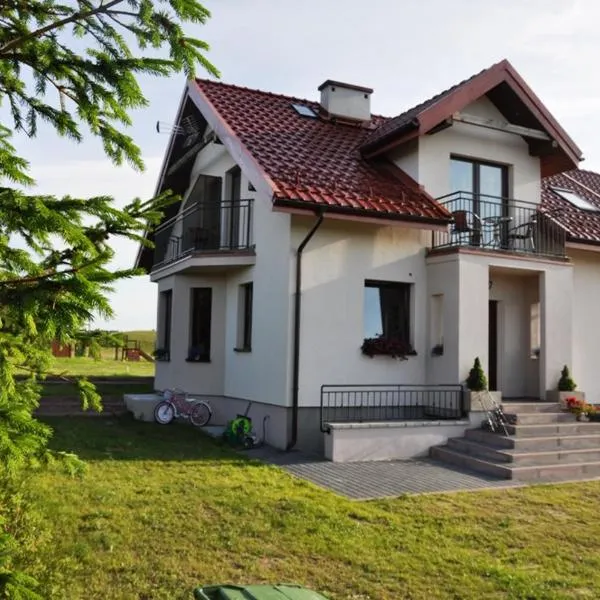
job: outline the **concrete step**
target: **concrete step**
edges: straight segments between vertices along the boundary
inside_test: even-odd
[[[600,476],[600,460],[587,461],[583,460],[573,462],[565,461],[556,463],[529,465],[522,465],[496,462],[480,458],[451,449],[447,446],[439,446],[431,448],[430,454],[432,458],[491,476],[506,479],[512,479],[522,481],[556,481],[596,477]]]
[[[474,429],[465,431],[465,439],[485,445],[493,449],[508,450],[513,449],[519,452],[539,452],[555,450],[586,449],[600,448],[600,433],[580,434],[555,436],[557,435],[534,437],[522,437],[516,438],[496,434],[480,429]]]
[[[464,438],[452,438],[448,439],[447,448],[453,451],[458,452],[496,463],[507,463],[511,462],[510,451],[512,450],[495,448],[484,444],[473,441],[463,437]]]
[[[430,449],[430,454],[431,458],[447,463],[488,475],[504,479],[512,479],[512,471],[510,467],[504,464],[500,464],[456,451],[446,446],[435,446]]]
[[[600,476],[600,461],[585,462],[527,466],[514,467],[512,470],[512,479],[523,481],[564,481],[573,479],[588,478],[592,478]]]
[[[519,424],[506,426],[509,435],[517,437],[539,437],[562,436],[570,436],[578,434],[592,434],[596,433],[600,434],[600,422],[575,422],[569,423],[556,423],[529,425]]]
[[[556,423],[577,423],[576,418],[574,414],[566,412],[542,412],[520,413],[511,413],[505,412],[508,422],[519,425],[538,425]]]
[[[589,462],[600,462],[600,445],[596,447],[579,449],[555,449],[540,451],[528,451],[520,449],[497,449],[463,438],[453,438],[448,440],[447,447],[452,450],[480,458],[495,463],[504,463],[510,466],[530,466],[554,464]]]
[[[561,408],[558,403],[553,403],[537,401],[506,401],[502,403],[502,408],[505,413],[517,414],[522,413],[534,413],[555,412],[559,412]]]

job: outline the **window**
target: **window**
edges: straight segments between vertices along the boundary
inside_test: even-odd
[[[437,355],[443,354],[443,302],[444,298],[443,294],[436,294],[431,296],[431,340],[432,354]]]
[[[190,335],[190,346],[187,360],[195,362],[210,362],[211,332],[212,292],[212,288],[192,288],[191,293],[191,312]]]
[[[239,315],[238,342],[236,350],[250,352],[252,345],[252,323],[253,301],[253,283],[249,282],[240,286],[239,297]]]
[[[242,174],[239,167],[235,167],[227,173],[227,200],[224,205],[225,219],[225,229],[224,233],[225,241],[225,247],[232,249],[237,249],[240,244],[240,215]]]
[[[405,283],[374,281],[367,280],[365,284],[364,293],[364,335],[366,339],[381,337],[400,341],[409,347],[411,340],[410,324],[411,318],[411,284]]]
[[[600,210],[599,208],[588,201],[576,193],[569,190],[562,189],[558,188],[551,188],[553,192],[563,199],[580,209],[590,211],[596,211]]]
[[[155,353],[157,360],[170,360],[170,354],[171,325],[172,315],[172,290],[166,290],[160,293],[159,300],[159,313],[158,336],[158,346]]]
[[[531,304],[530,309],[530,354],[531,358],[539,358],[541,339],[540,302]]]
[[[299,115],[312,118],[316,118],[317,114],[309,107],[305,105],[296,104],[292,104],[292,106],[296,111]]]

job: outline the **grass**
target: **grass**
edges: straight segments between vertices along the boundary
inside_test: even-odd
[[[111,360],[109,357],[98,360],[86,357],[74,357],[72,358],[54,358],[51,369],[53,373],[75,376],[102,377],[154,377],[155,363],[142,360],[138,362],[120,361]]]
[[[140,342],[141,346],[146,352],[150,353],[154,350],[156,343],[156,330],[133,330],[131,331],[123,331],[122,333],[127,336],[128,336],[130,340],[136,340]]]
[[[191,589],[202,583],[295,581],[321,591],[333,600],[539,599],[600,598],[600,520],[596,509],[600,501],[600,482],[484,492],[409,497],[364,503],[346,500],[286,474],[279,469],[248,460],[211,441],[190,427],[176,425],[165,427],[126,419],[48,419],[55,430],[54,447],[78,452],[90,465],[82,481],[53,473],[38,479],[36,492],[47,520],[55,535],[51,545],[34,556],[34,572],[43,577],[49,597],[71,599],[155,600],[191,598]]]

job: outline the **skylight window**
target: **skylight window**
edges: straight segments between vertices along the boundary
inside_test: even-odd
[[[567,201],[575,206],[580,209],[590,211],[599,211],[600,209],[576,193],[569,190],[557,188],[551,188],[553,192],[563,199]]]
[[[292,106],[296,111],[299,115],[312,118],[316,118],[317,114],[309,107],[304,105],[298,104],[292,104]]]

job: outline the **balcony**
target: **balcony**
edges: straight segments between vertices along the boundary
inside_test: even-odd
[[[161,225],[155,232],[154,237],[155,245],[153,271],[185,261],[188,267],[213,267],[244,266],[248,264],[247,257],[253,257],[254,251],[251,232],[253,199],[217,202],[215,203],[197,203],[184,209],[180,214]]]
[[[432,251],[456,248],[464,248],[554,258],[566,258],[566,234],[556,221],[557,212],[546,210],[535,204],[517,200],[464,192],[457,192],[437,199],[454,217],[447,231],[433,231]]]

